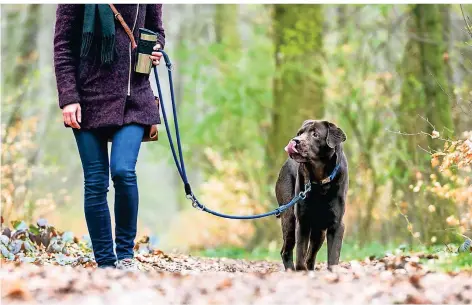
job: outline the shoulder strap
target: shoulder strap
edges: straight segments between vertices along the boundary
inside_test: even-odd
[[[117,19],[123,27],[128,36],[129,36],[132,46],[133,49],[137,47],[137,45],[132,32],[126,23],[121,15],[113,4],[109,4],[110,7],[114,14],[115,19]]]

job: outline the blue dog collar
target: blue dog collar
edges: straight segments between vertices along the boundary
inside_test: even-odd
[[[330,175],[319,182],[312,182],[312,184],[323,185],[328,183],[332,181],[336,176],[340,167],[340,163],[338,164],[337,164]]]

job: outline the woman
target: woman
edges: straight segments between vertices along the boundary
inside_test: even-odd
[[[59,4],[57,8],[54,42],[54,61],[60,107],[62,111],[65,125],[72,128],[76,141],[83,168],[85,192],[84,204],[85,216],[93,247],[94,254],[98,267],[113,267],[136,270],[137,264],[133,256],[134,240],[136,236],[138,207],[138,192],[135,168],[142,139],[147,132],[157,132],[156,125],[160,123],[158,106],[149,82],[149,75],[134,73],[136,49],[132,47],[131,41],[122,24],[116,19],[109,5],[105,4],[81,4],[73,5]],[[164,47],[165,36],[161,18],[162,4],[117,4],[116,8],[123,18],[137,42],[139,28],[145,28],[158,33],[158,40],[154,50]],[[107,200],[110,172],[115,190],[115,233],[116,257],[114,251],[110,216]],[[150,57],[155,65],[159,64],[161,52],[153,52]],[[110,161],[108,155],[108,139],[112,141]]]

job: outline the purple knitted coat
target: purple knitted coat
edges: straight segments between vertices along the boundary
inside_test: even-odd
[[[115,20],[115,58],[112,65],[102,65],[100,61],[99,43],[94,39],[89,58],[80,58],[82,30],[85,6],[81,4],[59,4],[57,8],[54,41],[54,62],[60,108],[72,103],[80,102],[82,113],[81,129],[89,129],[110,126],[120,126],[131,123],[137,123],[149,126],[160,123],[158,107],[147,75],[133,72],[136,55],[136,50],[131,50],[130,40],[119,21]],[[138,29],[143,27],[158,33],[158,42],[164,47],[165,37],[162,21],[162,4],[115,4],[117,8],[132,31],[136,40],[138,39]]]

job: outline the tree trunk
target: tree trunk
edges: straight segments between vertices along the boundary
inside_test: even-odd
[[[241,47],[241,42],[240,35],[238,29],[238,19],[239,5],[229,4],[216,4],[215,7],[215,13],[214,18],[215,28],[216,42],[222,45],[230,51],[233,50],[239,50]]]
[[[407,133],[432,132],[434,126],[442,135],[453,128],[450,102],[446,93],[449,87],[448,76],[448,62],[444,59],[444,55],[447,51],[447,45],[443,32],[445,28],[445,23],[442,12],[449,6],[441,5],[410,5],[411,17],[408,27],[410,36],[404,55],[402,75],[404,79],[401,92],[401,102],[398,113],[399,121],[402,131]],[[397,187],[407,194],[412,192],[407,188],[411,184],[416,185],[415,175],[419,171],[427,178],[432,171],[430,164],[430,156],[418,147],[435,149],[442,146],[443,142],[435,140],[430,137],[420,135],[416,136],[403,136],[400,143],[406,150],[408,157],[400,161],[398,174],[403,176]],[[442,215],[452,213],[454,206],[449,202],[443,202],[435,207],[438,212],[434,214],[429,213],[427,207],[432,203],[429,198],[420,191],[413,196],[405,196],[412,202],[407,202],[409,210],[414,210],[417,217],[410,219],[413,224],[419,224],[421,230],[413,229],[420,232],[424,241],[429,240],[431,232],[442,228],[445,221]],[[418,115],[430,121],[431,125],[425,120],[421,119]]]
[[[294,136],[304,120],[322,118],[324,114],[324,80],[322,71],[321,60],[324,56],[323,49],[323,9],[321,5],[274,5],[273,19],[276,69],[276,75],[274,81],[274,105],[272,111],[272,124],[268,134],[268,139],[266,148],[267,156],[268,181],[269,185],[273,185],[277,178],[279,170],[286,159],[286,155],[283,149],[287,142]]]
[[[458,63],[451,60],[451,64],[456,64],[453,75],[456,82],[454,88],[458,88],[460,93],[454,97],[456,105],[453,109],[453,114],[455,129],[457,133],[460,133],[471,129],[472,123],[472,104],[469,93],[472,87],[472,50],[470,47],[472,40],[471,34],[467,30],[467,22],[470,26],[470,21],[472,17],[472,5],[463,5],[461,11],[449,17],[452,21],[451,27],[454,29],[465,29],[460,31],[456,30],[449,33],[451,37],[451,44],[462,46],[456,53],[460,53],[460,55]],[[454,52],[451,57],[455,55]]]
[[[18,54],[16,58],[21,60],[19,64],[15,65],[14,73],[11,74],[11,82],[10,84],[11,88],[16,88],[21,87],[22,83],[27,75],[27,73],[33,69],[37,60],[37,53],[36,49],[37,45],[38,29],[40,19],[38,18],[41,5],[37,4],[31,4],[27,6],[26,20],[23,25],[23,34],[21,39],[22,43],[19,44]],[[5,128],[5,134],[2,139],[7,139],[11,128],[14,125],[21,119],[21,107],[25,101],[24,94],[27,90],[23,90],[23,92],[16,98],[15,105],[7,121]]]
[[[444,20],[442,12],[448,9],[449,5],[416,5],[415,14],[419,28],[423,37],[432,43],[421,42],[420,47],[423,58],[422,61],[423,83],[425,86],[425,94],[426,100],[429,105],[427,114],[433,124],[441,133],[444,127],[452,131],[453,127],[450,102],[446,93],[449,92],[449,82],[448,74],[449,70],[448,63],[443,57],[447,52],[448,45],[443,34],[449,28],[448,24],[449,20]],[[436,146],[437,141],[430,140],[430,145]],[[438,84],[439,83],[446,92],[444,92]]]

